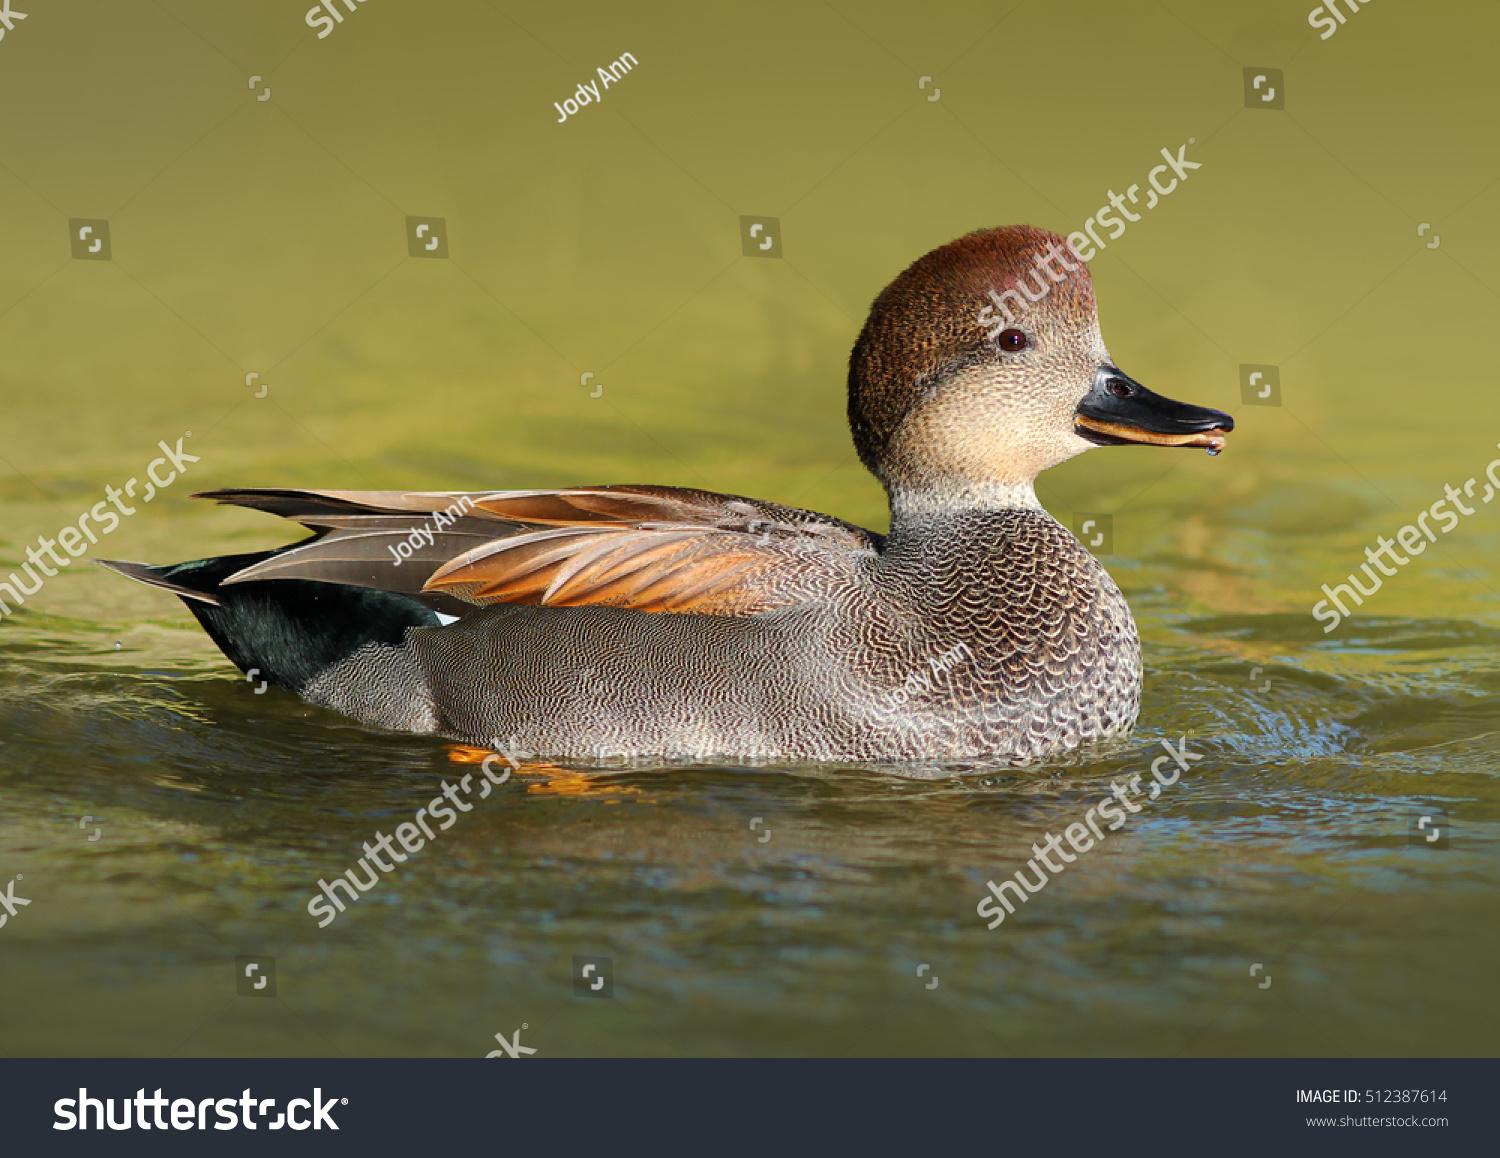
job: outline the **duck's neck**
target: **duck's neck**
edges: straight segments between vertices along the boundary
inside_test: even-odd
[[[987,585],[992,579],[1007,584],[1018,567],[1030,574],[1058,572],[1091,573],[1103,571],[1076,538],[1041,506],[1029,482],[1010,487],[993,486],[958,496],[952,493],[901,493],[892,495],[891,524],[881,552],[883,569],[891,581],[930,583],[946,591],[953,583]]]
[[[918,527],[977,512],[1042,509],[1031,480],[1012,483],[977,483],[929,489],[901,488],[890,491],[891,527],[893,532],[899,527]]]

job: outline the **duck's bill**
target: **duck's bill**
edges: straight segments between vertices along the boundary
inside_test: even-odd
[[[1098,445],[1138,444],[1206,448],[1215,454],[1224,448],[1226,435],[1235,428],[1232,417],[1222,412],[1175,401],[1155,394],[1113,367],[1103,367],[1096,376],[1091,390],[1079,404],[1075,416],[1075,430],[1082,437]]]

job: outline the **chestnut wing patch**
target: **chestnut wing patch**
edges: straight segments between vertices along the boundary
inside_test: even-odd
[[[427,582],[427,590],[446,592],[476,603],[508,602],[560,606],[606,604],[650,611],[746,614],[774,604],[775,583],[764,583],[773,568],[790,563],[733,533],[696,527],[667,525],[659,527],[569,527],[545,530],[498,541],[469,551],[441,567]]]
[[[879,548],[880,536],[827,516],[750,499],[682,488],[635,486],[609,486],[548,491],[435,493],[251,490],[210,492],[204,496],[277,514],[315,530],[316,536],[230,578],[229,582],[298,578],[359,585],[474,604],[515,603],[560,607],[601,604],[653,611],[737,616],[801,602],[851,580],[857,555]]]
[[[794,603],[849,576],[855,552],[872,549],[876,540],[865,531],[813,513],[704,492],[666,488],[602,488],[494,496],[476,504],[487,511],[543,528],[507,537],[460,554],[435,572],[426,587],[477,603],[511,602],[552,606],[611,605],[653,612],[744,615]]]

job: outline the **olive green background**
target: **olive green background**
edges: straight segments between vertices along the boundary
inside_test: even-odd
[[[1299,4],[899,5],[560,7],[369,0],[323,41],[302,22],[305,4],[169,3],[46,5],[0,42],[0,100],[7,111],[0,183],[0,369],[9,499],[29,503],[71,479],[136,473],[156,439],[194,429],[198,484],[509,487],[621,480],[684,483],[836,507],[857,521],[880,522],[881,496],[845,449],[841,367],[871,297],[916,255],[974,228],[1022,221],[1069,232],[1181,144],[1204,166],[1093,262],[1106,338],[1119,365],[1162,393],[1238,412],[1233,461],[1097,454],[1045,480],[1059,501],[1114,510],[1169,469],[1172,486],[1220,487],[1239,470],[1315,470],[1371,503],[1394,457],[1431,484],[1449,453],[1482,466],[1496,440],[1485,325],[1495,317],[1496,98],[1486,70],[1500,16],[1487,4],[1371,5],[1322,42]],[[626,50],[640,66],[564,125],[552,107]],[[406,258],[405,215],[446,217],[452,257],[442,262]],[[1281,365],[1283,408],[1238,407],[1238,363]],[[1243,108],[1242,66],[1283,68],[1289,93],[1284,113]],[[113,262],[70,261],[66,218],[109,219]],[[782,218],[785,259],[740,257],[740,214]],[[9,529],[21,541],[57,522],[41,514]],[[48,594],[76,608],[74,587],[111,585],[94,575]],[[261,401],[242,382],[253,370],[271,389]],[[1435,251],[1416,232],[1425,220],[1442,240]]]
[[[1191,727],[1224,743],[1222,792],[1195,813],[1198,846],[1159,833],[1160,895],[1100,864],[1094,885],[1131,914],[1126,933],[1058,885],[1045,899],[1076,950],[980,929],[971,908],[1045,798],[1073,817],[1067,789],[988,781],[894,810],[817,816],[838,777],[626,781],[620,800],[657,818],[605,838],[562,796],[468,845],[461,867],[433,858],[421,888],[434,906],[499,873],[482,851],[505,846],[519,875],[560,857],[598,904],[574,940],[549,932],[548,899],[475,893],[459,928],[430,913],[422,937],[364,911],[357,948],[310,930],[302,884],[353,863],[352,848],[445,770],[437,744],[373,737],[294,704],[252,695],[173,599],[77,564],[0,627],[5,668],[0,880],[25,867],[38,899],[0,933],[0,969],[35,996],[32,1012],[0,1011],[0,1052],[473,1053],[529,1014],[516,992],[566,994],[568,952],[615,952],[624,1009],[632,944],[644,964],[635,991],[689,1003],[638,1031],[543,1041],[554,1052],[989,1052],[999,1039],[963,1027],[1029,996],[1013,1052],[1493,1052],[1496,807],[1497,510],[1485,506],[1379,592],[1368,632],[1325,640],[1307,611],[1375,542],[1494,459],[1500,428],[1492,347],[1500,280],[1495,4],[1372,2],[1323,42],[1299,3],[549,4],[367,0],[323,41],[303,21],[308,1],[33,2],[0,44],[0,573],[183,435],[203,461],[90,554],[165,562],[285,542],[274,520],[187,501],[190,490],[221,486],[472,489],[641,481],[750,494],[884,528],[883,494],[854,458],[843,422],[846,354],[874,294],[923,252],[975,228],[1022,222],[1068,233],[1184,143],[1200,168],[1092,262],[1105,339],[1118,366],[1163,395],[1231,411],[1239,424],[1223,457],[1135,447],[1091,454],[1044,476],[1038,493],[1065,524],[1079,511],[1114,514],[1113,570],[1137,609],[1151,670],[1141,743]],[[282,945],[279,987],[319,1031],[224,1022],[225,955]],[[782,840],[806,822],[836,847],[720,895],[704,884],[725,857],[759,856],[745,818],[783,808]],[[1469,843],[1431,872],[1405,869],[1400,809],[1431,794],[1467,818]],[[1191,887],[1160,882],[1237,869],[1286,874],[1250,898],[1220,877],[1188,943],[1154,941]],[[642,885],[601,869],[604,844],[689,880],[647,928],[628,915]],[[446,997],[425,1014],[390,997],[443,992],[458,959],[479,972],[526,964],[529,981],[493,981],[494,1018]],[[942,944],[948,1021],[879,1014]],[[789,906],[829,907],[816,949],[754,933],[775,887]],[[565,124],[553,107],[627,50],[639,65]],[[1244,962],[1281,952],[1273,1012],[1245,1012]],[[779,217],[783,259],[742,257],[740,216]],[[1241,405],[1239,364],[1279,366],[1282,407]],[[1246,109],[1243,68],[1284,70],[1285,110]],[[71,258],[68,219],[108,220],[112,261]],[[408,257],[406,216],[445,218],[448,258]],[[1298,687],[1296,703],[1238,700],[1273,664]],[[399,1029],[338,1013],[354,996],[398,1008]],[[72,822],[84,812],[109,815],[109,845],[82,848]],[[1247,851],[1234,841],[1263,811],[1285,827]],[[502,928],[503,947],[465,941],[468,921]],[[1173,973],[1212,960],[1200,991]],[[862,803],[896,790],[856,777]],[[941,838],[950,806],[974,823]],[[893,846],[916,858],[881,876]]]

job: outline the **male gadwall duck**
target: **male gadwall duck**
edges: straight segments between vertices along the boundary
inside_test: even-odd
[[[1116,368],[1101,340],[1089,269],[1057,234],[1019,226],[971,233],[920,258],[877,297],[851,355],[847,407],[857,454],[888,491],[891,530],[883,536],[829,516],[748,498],[657,485],[466,493],[228,489],[201,495],[301,522],[315,537],[281,549],[158,567],[113,561],[114,570],[178,594],[232,662],[277,686],[376,727],[446,737],[561,760],[1024,762],[1129,733],[1139,713],[1140,643],[1127,602],[1107,572],[1036,500],[1036,475],[1095,446],[1140,443],[1220,450],[1234,422],[1227,414],[1158,397]]]

